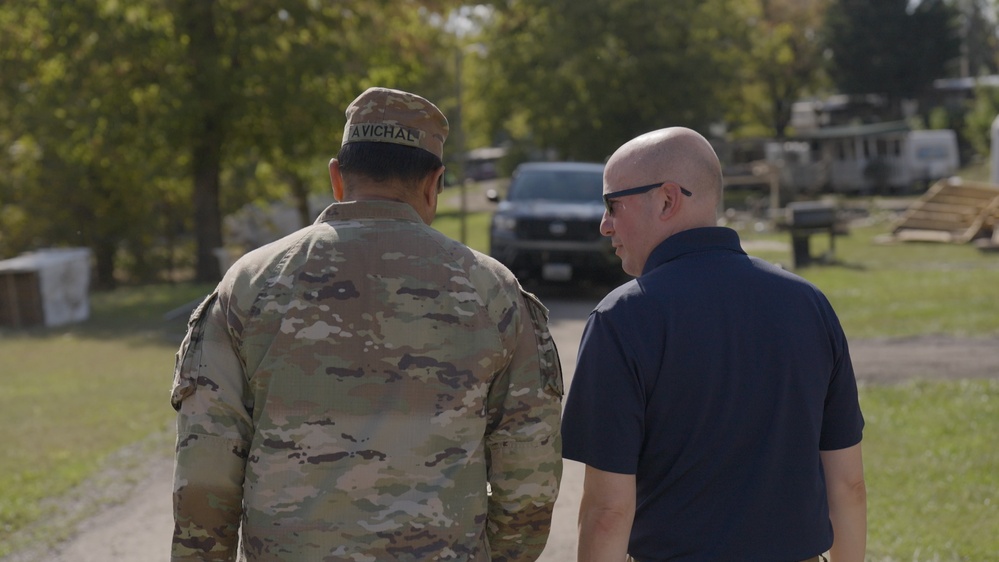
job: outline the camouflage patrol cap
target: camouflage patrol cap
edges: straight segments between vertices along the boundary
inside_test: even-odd
[[[344,130],[342,146],[352,142],[385,142],[421,148],[435,155],[439,158],[443,158],[443,146],[449,130],[447,119],[435,105],[421,96],[398,90],[383,88],[369,88],[354,100],[346,110],[347,121]]]

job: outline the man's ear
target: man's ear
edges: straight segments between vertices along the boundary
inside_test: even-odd
[[[660,213],[660,220],[664,221],[672,219],[679,211],[681,204],[682,198],[679,185],[668,181],[663,187],[663,207]]]
[[[445,166],[441,166],[431,174],[428,176],[427,181],[423,187],[423,195],[428,206],[433,206],[437,196],[441,193],[443,186]]]
[[[339,164],[336,158],[332,158],[329,163],[329,169],[333,193],[335,200],[339,202],[343,201],[344,192],[343,179],[340,171]]]

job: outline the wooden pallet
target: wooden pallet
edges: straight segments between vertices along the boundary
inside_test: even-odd
[[[975,245],[983,252],[992,252],[994,253],[999,252],[999,217],[993,217],[995,220],[993,224],[993,233],[991,238],[982,238],[974,240]]]
[[[892,231],[896,240],[907,241],[924,241],[958,243],[967,243],[977,238],[988,237],[999,230],[999,185],[979,182],[962,181],[958,178],[950,178],[938,182],[907,209],[894,225]]]

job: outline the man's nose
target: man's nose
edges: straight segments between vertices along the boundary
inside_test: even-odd
[[[606,236],[611,236],[613,233],[613,218],[605,211],[603,215],[600,223],[599,228],[601,235]]]

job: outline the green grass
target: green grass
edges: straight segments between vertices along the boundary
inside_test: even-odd
[[[836,237],[835,265],[803,267],[796,272],[817,285],[828,297],[836,309],[848,336],[854,338],[909,336],[923,334],[945,334],[979,337],[999,334],[999,254],[981,252],[971,245],[921,243],[881,244],[876,240],[886,233],[886,225],[855,229],[847,235]],[[748,251],[773,263],[792,264],[790,248],[780,251]],[[789,244],[790,238],[788,233],[753,234],[743,232],[744,241],[765,241]],[[819,234],[812,239],[812,254],[819,254],[829,249],[828,236]]]
[[[833,265],[811,266],[794,271],[821,288],[833,304],[849,338],[900,337],[924,334],[947,334],[976,337],[999,335],[999,253],[983,253],[970,244],[908,243],[886,244],[877,240],[886,234],[889,224],[882,221],[873,226],[856,228],[847,234],[836,237]],[[785,248],[780,250],[750,250],[749,254],[789,267],[792,262],[789,233],[783,232],[756,233],[751,229],[740,229],[740,235],[745,242],[769,242]],[[466,243],[477,250],[488,252],[489,212],[475,212],[467,214]],[[460,239],[460,212],[452,206],[442,205],[433,226],[452,238]],[[827,252],[830,246],[828,235],[815,235],[811,242],[812,254],[817,255]]]
[[[174,415],[167,400],[174,355],[184,328],[184,318],[164,323],[162,314],[208,293],[210,286],[179,285],[130,288],[93,295],[91,320],[68,329],[0,331],[0,423],[5,433],[5,446],[0,451],[0,557],[12,552],[15,531],[50,515],[52,504],[41,500],[61,496],[102,468],[112,453],[168,428]],[[869,495],[869,560],[896,561],[999,560],[999,496],[999,380],[981,381],[919,381],[893,386],[863,386],[860,395],[867,420],[864,446]],[[996,338],[999,334],[999,254],[983,254],[970,246],[935,244],[880,245],[874,239],[888,230],[886,222],[836,238],[835,265],[808,267],[797,272],[818,285],[835,305],[850,339],[939,333]],[[467,216],[467,244],[484,252],[488,248],[488,211]],[[433,227],[457,239],[460,235],[460,214],[443,204]],[[757,233],[742,231],[744,240],[788,244],[788,233]],[[790,264],[790,249],[749,252],[774,262]],[[828,247],[826,237],[813,239],[814,253]],[[158,454],[169,454],[169,448],[158,442]]]
[[[456,240],[463,241],[467,246],[487,254],[489,243],[488,236],[489,223],[491,214],[487,212],[475,212],[466,214],[465,239],[462,240],[461,231],[461,224],[462,220],[460,211],[448,208],[441,208],[432,224],[434,228],[446,234]]]
[[[9,553],[11,534],[27,524],[50,515],[54,506],[40,501],[63,494],[93,474],[112,453],[165,428],[174,417],[168,399],[174,354],[184,328],[184,319],[164,323],[162,313],[204,294],[206,287],[179,285],[127,289],[93,295],[90,321],[67,329],[35,329],[22,332],[0,331],[0,364],[3,372],[0,390],[0,424],[4,429],[4,445],[0,450],[0,557]]]
[[[866,386],[861,389],[861,401],[867,423],[863,445],[868,497],[869,533],[868,560],[927,561],[982,561],[999,559],[999,398],[999,379],[950,382],[922,381],[887,387]]]

